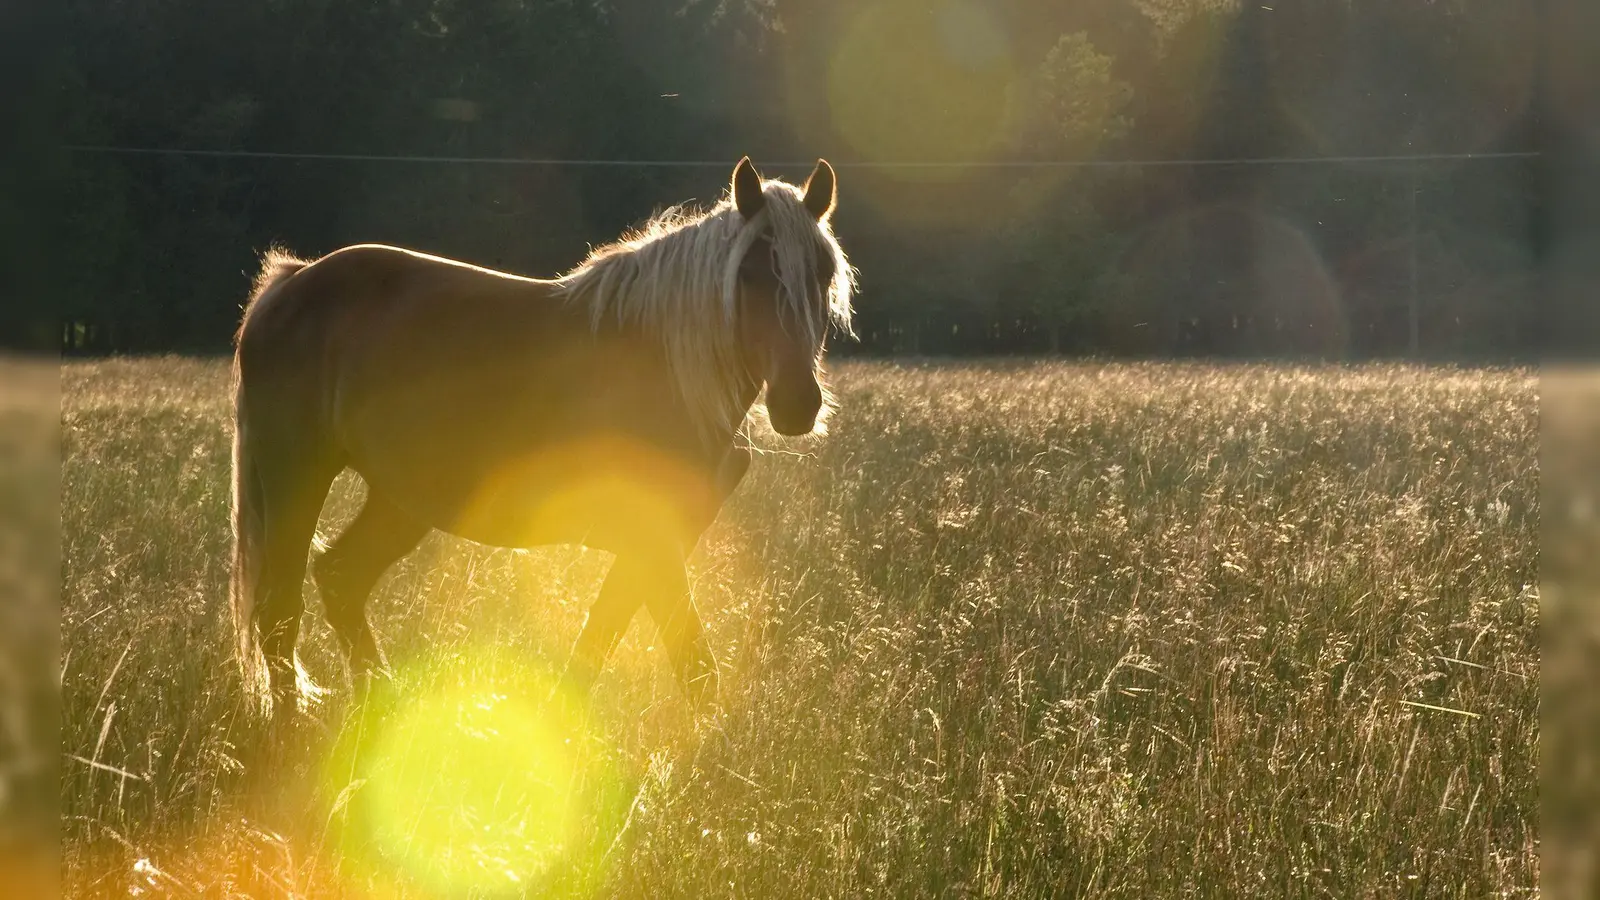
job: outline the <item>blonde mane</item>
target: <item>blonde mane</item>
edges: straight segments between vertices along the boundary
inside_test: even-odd
[[[728,196],[708,211],[695,212],[680,206],[669,208],[620,240],[594,250],[582,264],[554,281],[567,302],[586,304],[592,328],[598,330],[608,319],[658,335],[679,393],[700,434],[707,440],[739,430],[747,412],[740,406],[741,359],[736,319],[740,264],[753,244],[764,235],[770,238],[780,290],[779,303],[785,304],[819,362],[828,325],[851,334],[851,298],[856,276],[825,219],[818,221],[802,204],[803,192],[784,181],[763,181],[764,209],[747,222]],[[832,259],[834,275],[830,284],[819,284],[816,275],[822,254]]]

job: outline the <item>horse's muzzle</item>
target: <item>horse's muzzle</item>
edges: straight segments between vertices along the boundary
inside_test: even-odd
[[[774,390],[773,386],[769,384],[767,402],[768,417],[772,427],[778,434],[791,437],[809,434],[814,430],[823,400],[820,386],[814,381],[809,381],[796,387],[784,390]]]

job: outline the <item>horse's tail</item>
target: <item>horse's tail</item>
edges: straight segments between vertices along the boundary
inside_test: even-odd
[[[266,666],[257,635],[255,596],[260,575],[264,523],[260,480],[254,462],[244,407],[242,385],[235,385],[235,425],[232,462],[233,469],[232,504],[233,555],[230,586],[230,600],[238,661],[246,695],[264,712],[270,703]]]
[[[242,336],[252,310],[270,291],[290,276],[311,264],[297,257],[281,247],[274,245],[261,255],[261,266],[253,284],[235,340],[236,347]]]
[[[261,270],[255,281],[236,340],[234,363],[234,428],[232,452],[232,515],[233,553],[230,584],[230,600],[237,656],[246,695],[262,713],[270,709],[271,698],[266,663],[258,640],[256,597],[262,566],[264,519],[264,498],[252,440],[245,382],[241,371],[238,352],[251,311],[261,299],[290,276],[309,264],[275,247],[263,255]]]

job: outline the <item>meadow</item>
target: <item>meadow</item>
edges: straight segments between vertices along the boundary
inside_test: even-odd
[[[501,551],[434,534],[378,586],[370,610],[398,675],[381,717],[353,711],[341,659],[308,583],[305,663],[332,695],[309,713],[299,749],[268,760],[241,698],[227,634],[229,375],[222,361],[173,358],[66,363],[62,370],[62,876],[65,896],[1127,897],[1521,897],[1539,892],[1538,381],[1530,370],[1181,364],[843,362],[833,372],[841,403],[827,440],[763,454],[692,559],[694,593],[723,667],[721,710],[697,718],[679,696],[642,612],[584,712],[540,706],[548,671],[560,666],[608,566],[606,554],[577,548]],[[330,534],[355,511],[362,487],[345,475],[323,513]]]

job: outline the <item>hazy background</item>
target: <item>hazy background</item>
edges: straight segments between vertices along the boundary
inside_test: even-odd
[[[662,205],[717,198],[737,157],[749,152],[768,175],[801,178],[818,155],[841,167],[840,234],[862,273],[859,353],[1086,353],[1155,356],[1520,359],[1568,346],[1589,305],[1568,294],[1560,326],[1542,314],[1564,303],[1549,274],[1592,268],[1594,94],[1586,74],[1595,13],[1511,0],[1310,0],[1282,5],[1192,0],[858,2],[770,0],[564,2],[415,0],[126,3],[70,0],[55,15],[65,46],[44,65],[45,123],[61,139],[18,186],[51,194],[45,229],[27,220],[28,262],[50,274],[14,297],[11,334],[76,353],[225,350],[258,252],[274,240],[310,256],[360,241],[387,241],[527,273],[554,274]]]

